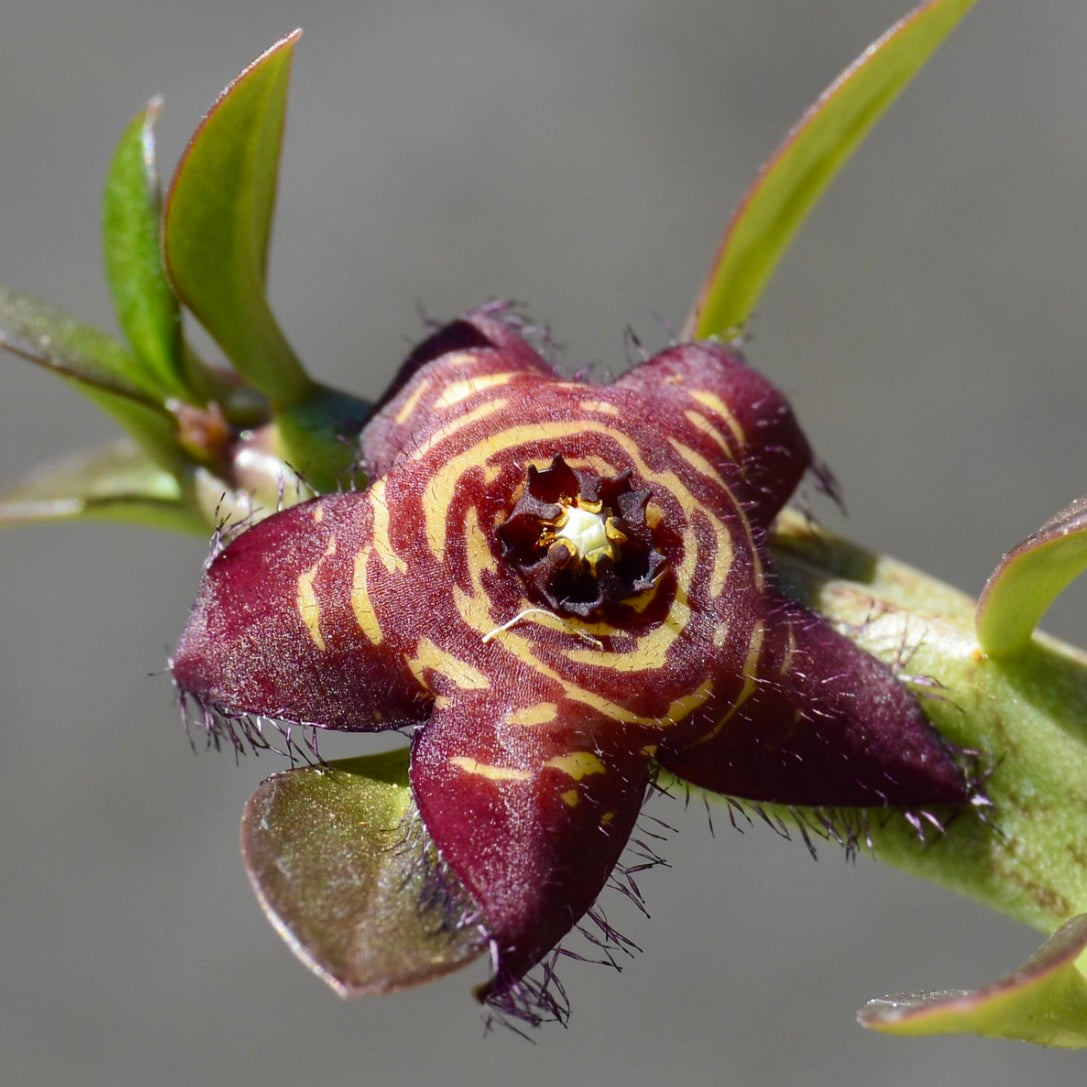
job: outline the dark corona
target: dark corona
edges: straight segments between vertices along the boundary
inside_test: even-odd
[[[543,471],[529,464],[524,489],[509,516],[496,528],[507,561],[517,570],[532,597],[555,610],[586,616],[650,590],[665,564],[664,556],[655,549],[645,510],[652,492],[633,490],[630,470],[603,479],[592,471],[571,469],[561,454]]]

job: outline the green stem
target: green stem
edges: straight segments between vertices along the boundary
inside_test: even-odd
[[[942,837],[925,845],[902,818],[871,819],[871,851],[881,860],[945,886],[1047,933],[1076,914],[1087,912],[1087,654],[1039,634],[1023,653],[1009,659],[993,659],[980,650],[974,628],[975,601],[916,570],[822,535],[802,519],[791,514],[782,520],[775,542],[783,578],[790,593],[838,623],[861,646],[883,659],[914,686],[934,727],[953,745],[982,752],[993,771],[985,789],[994,806],[985,818],[966,812],[953,819]]]

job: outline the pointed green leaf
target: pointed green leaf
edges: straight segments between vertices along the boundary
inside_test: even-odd
[[[897,96],[976,0],[928,0],[910,13],[861,54],[815,102],[762,169],[734,213],[683,332],[683,339],[735,335],[751,316],[782,255],[830,182]]]
[[[144,524],[167,529],[208,533],[205,522],[183,504],[179,485],[175,477],[153,461],[132,440],[120,439],[104,447],[72,453],[40,466],[0,493],[0,526],[59,520],[98,519]]]
[[[142,368],[111,336],[75,318],[63,310],[0,283],[0,347],[83,385],[149,404],[159,404],[161,400],[156,382]]]
[[[1087,568],[1087,498],[1081,498],[1061,511],[1034,533],[1005,554],[989,579],[979,599],[976,618],[978,638],[983,650],[995,657],[1013,656],[1026,648],[1041,617],[1068,584]]]
[[[270,311],[265,292],[265,276],[292,52],[301,32],[296,30],[259,57],[225,89],[194,135],[178,167],[167,200],[165,227],[165,256],[168,273],[181,300],[203,324],[245,378],[276,402],[293,403],[308,395],[313,385]]]
[[[166,469],[178,475],[186,469],[187,459],[177,440],[175,420],[161,403],[159,390],[144,369],[109,335],[34,297],[0,284],[0,346],[65,378],[104,411],[111,415]]]
[[[1087,1048],[1087,980],[1076,961],[1087,950],[1087,913],[1068,920],[1024,965],[995,982],[976,990],[894,995],[871,1001],[857,1016],[862,1025],[885,1033],[910,1036],[956,1033],[969,1033],[1068,1048]]]
[[[248,803],[242,822],[242,848],[249,877],[270,921],[300,960],[343,997],[387,992],[429,980],[467,964],[482,952],[483,942],[475,926],[458,925],[449,892],[436,894],[418,818],[413,815],[406,749],[386,754],[294,770],[266,779]]]
[[[155,156],[154,124],[162,106],[158,97],[128,125],[117,148],[108,173],[103,202],[103,240],[106,271],[118,320],[137,358],[164,398],[193,399],[182,372],[180,307],[166,278],[161,255],[161,191]]]

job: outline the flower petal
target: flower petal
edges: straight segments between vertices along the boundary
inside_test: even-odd
[[[767,526],[795,489],[811,462],[811,450],[786,398],[771,382],[749,367],[736,351],[719,343],[701,342],[674,346],[628,372],[615,383],[615,389],[632,390],[659,408],[661,418],[675,420],[670,429],[679,437],[681,419],[694,426],[709,459],[732,477],[737,467],[742,478],[744,503],[751,515]]]
[[[420,435],[437,426],[446,414],[453,418],[463,414],[477,397],[497,387],[516,387],[519,376],[557,380],[556,371],[523,338],[510,312],[475,310],[445,326],[418,345],[401,368],[362,434],[363,460],[372,479],[386,474],[403,453],[417,451]]]
[[[967,803],[971,797],[964,774],[912,695],[879,660],[852,644],[818,617],[783,599],[776,608],[759,656],[759,670],[740,699],[702,739],[678,752],[663,746],[658,758],[668,771],[705,789],[756,801],[803,806],[898,806],[915,810],[927,805]]]
[[[328,496],[281,512],[244,532],[211,561],[171,665],[178,687],[206,707],[232,715],[250,714],[342,730],[370,730],[398,727],[425,719],[429,708],[404,663],[400,646],[386,636],[374,615],[369,595],[371,582],[362,575],[372,554],[373,506],[367,494]]]
[[[616,865],[641,808],[648,782],[649,760],[632,733],[622,733],[617,723],[593,718],[589,711],[573,705],[535,704],[505,712],[495,705],[494,693],[481,691],[458,697],[451,705],[438,708],[430,724],[417,735],[412,751],[411,780],[419,810],[440,855],[479,906],[482,925],[491,942],[496,975],[480,993],[480,999],[500,998],[557,944],[591,906]]]

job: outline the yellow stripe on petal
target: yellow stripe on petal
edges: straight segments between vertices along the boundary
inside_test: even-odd
[[[543,766],[561,771],[574,780],[578,781],[587,776],[607,773],[606,768],[598,756],[591,752],[581,751],[550,758]]]
[[[374,549],[389,573],[397,572],[404,575],[407,571],[407,564],[393,549],[390,536],[390,521],[386,495],[386,484],[384,478],[373,482],[367,492],[372,509]]]
[[[498,373],[484,374],[454,382],[445,387],[435,401],[433,406],[438,410],[444,410],[454,406],[479,392],[506,384],[513,378],[518,376],[518,372],[509,371]]]
[[[419,640],[415,656],[407,660],[407,666],[420,684],[430,689],[426,676],[427,671],[432,672],[448,680],[461,689],[472,690],[488,689],[491,685],[490,679],[476,667],[441,648],[427,637]]]
[[[541,702],[528,706],[519,708],[508,713],[505,719],[507,724],[513,725],[532,726],[551,723],[556,719],[558,707],[555,702]]]
[[[317,566],[299,575],[297,586],[297,596],[296,603],[297,609],[313,643],[321,651],[326,650],[326,644],[320,630],[320,607],[314,588],[313,583],[317,570]]]
[[[372,604],[369,593],[368,566],[372,551],[369,546],[357,552],[354,563],[351,596],[351,603],[356,622],[359,628],[369,641],[376,646],[381,645],[384,640],[384,634]]]
[[[707,417],[696,411],[690,410],[684,412],[684,417],[695,427],[710,437],[730,460],[734,460],[735,456],[721,431]]]
[[[449,759],[449,764],[467,773],[497,782],[510,781],[526,781],[532,778],[531,772],[511,767],[506,767],[483,763],[468,757],[454,757]]]
[[[320,606],[314,586],[314,582],[322,561],[336,552],[336,538],[332,536],[322,557],[315,565],[298,576],[297,584],[296,608],[315,646],[323,652],[326,648],[326,644],[320,629]],[[320,507],[316,507],[315,516],[317,512],[320,512]]]
[[[745,433],[743,429],[724,400],[716,394],[705,390],[689,390],[691,397],[722,419],[741,445],[745,445],[747,441]]]

